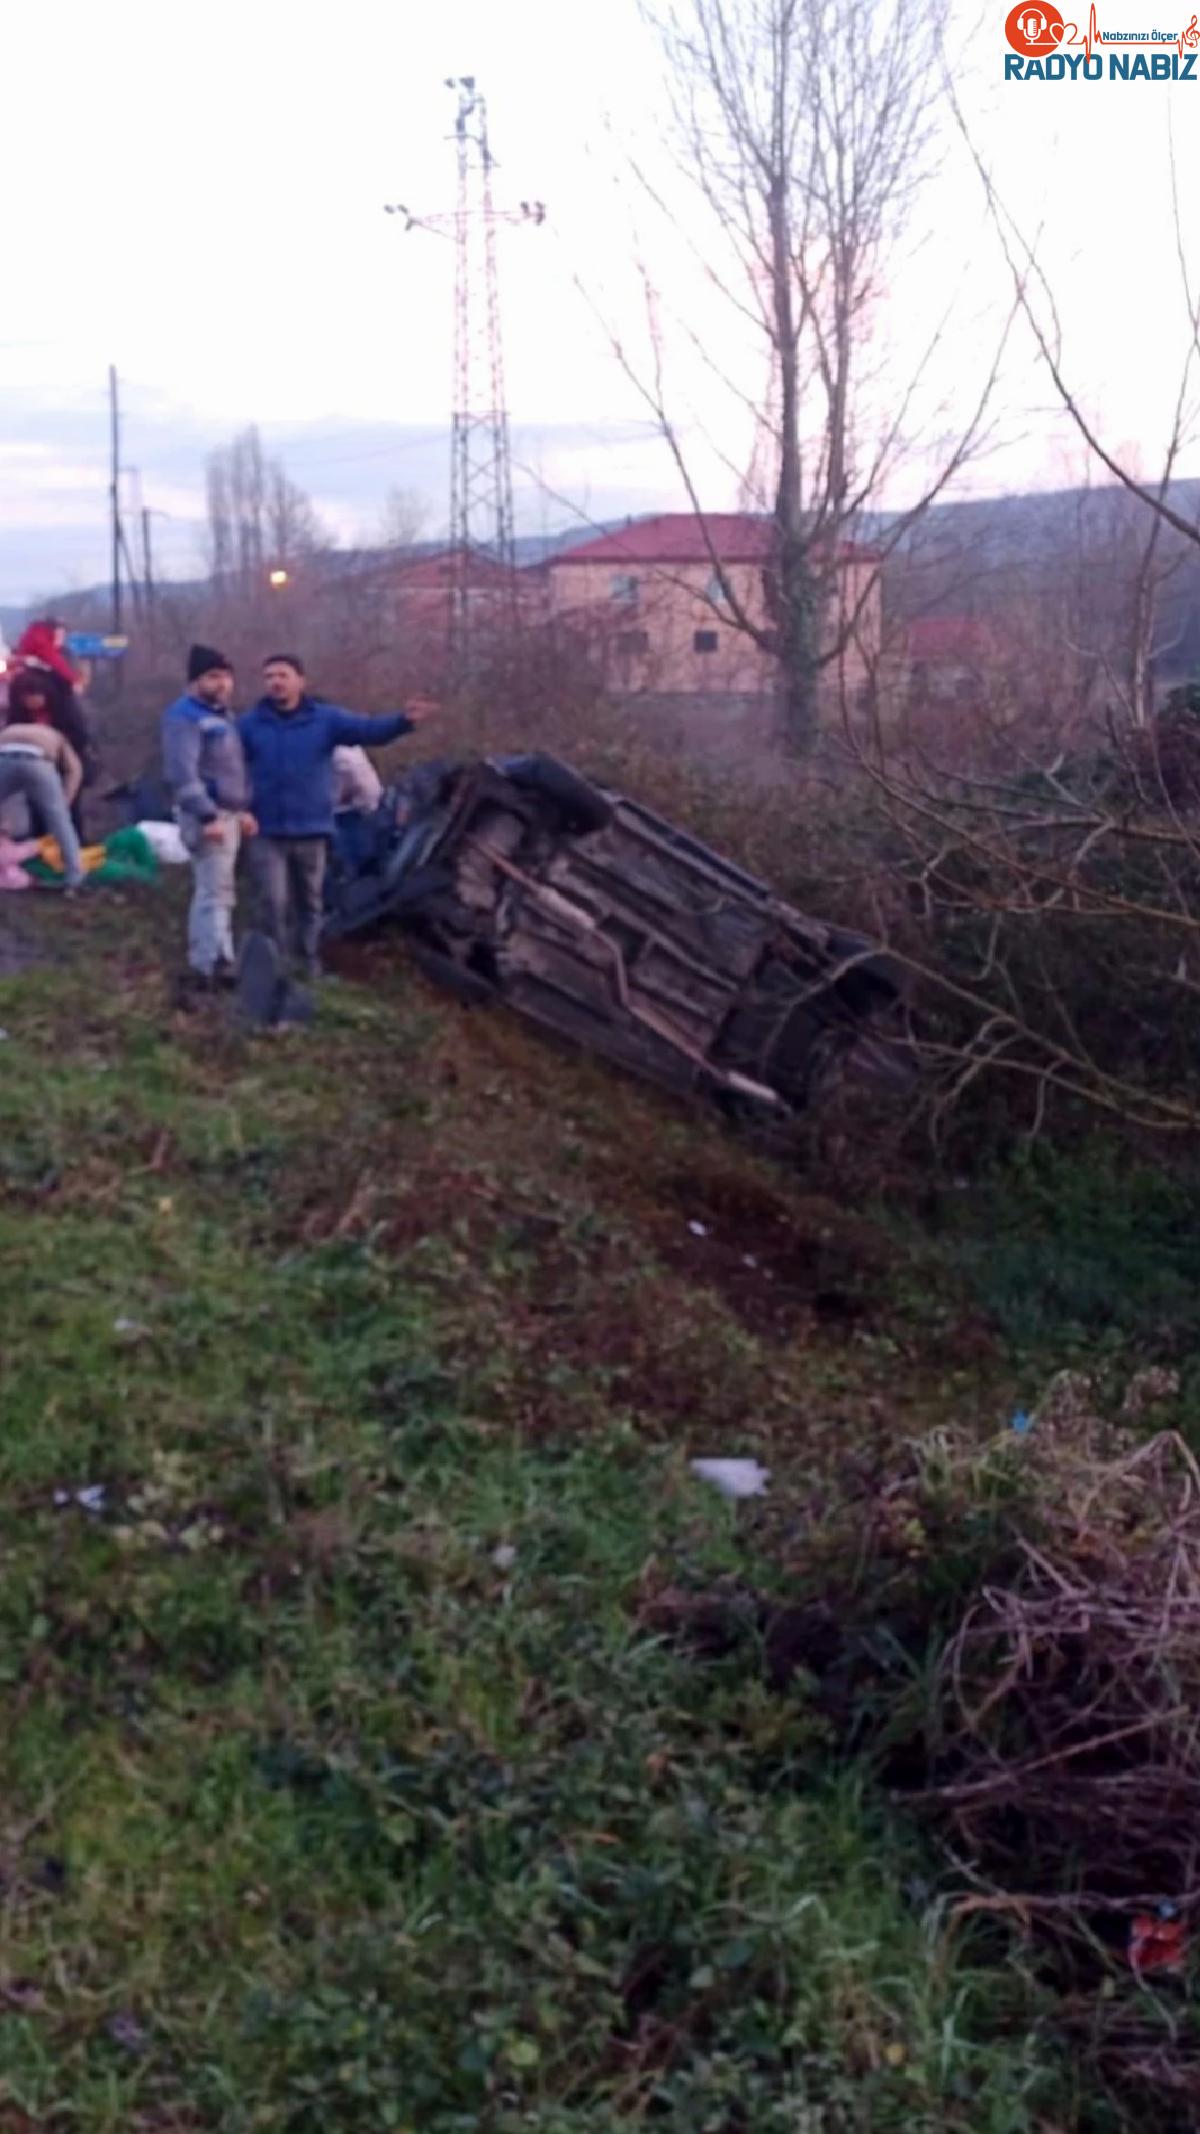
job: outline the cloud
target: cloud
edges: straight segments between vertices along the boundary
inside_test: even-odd
[[[105,582],[110,568],[108,433],[105,407],[45,405],[39,392],[0,391],[0,604],[20,606],[51,593]],[[449,425],[368,420],[336,410],[307,420],[261,424],[263,439],[344,543],[373,539],[391,489],[410,490],[425,506],[424,534],[436,539],[448,526]],[[513,427],[515,512],[518,533],[535,533],[680,503],[671,471],[646,423],[578,420]],[[131,380],[124,391],[123,456],[126,466],[123,496],[130,546],[140,546],[139,505],[149,506],[157,572],[165,578],[194,576],[203,566],[206,460],[240,427]]]

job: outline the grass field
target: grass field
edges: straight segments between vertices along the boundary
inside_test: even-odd
[[[938,1426],[985,1436],[1020,1394],[1019,1368],[896,1235],[691,1116],[530,1038],[516,1023],[439,1000],[384,942],[349,958],[313,1032],[244,1040],[215,1015],[172,1017],[165,975],[178,925],[173,889],[150,901],[26,901],[12,923],[52,957],[0,982],[0,1415],[0,2134],[516,2130],[589,2134],[648,2125],[698,2134],[1025,2134],[1123,2123],[1101,2096],[1083,2097],[1016,1948],[946,1923],[947,1868],[861,1762],[839,1753],[802,1680],[773,1690],[749,1648],[708,1662],[647,1627],[646,1595],[733,1578],[764,1592],[802,1582],[847,1457],[876,1462]],[[774,1472],[770,1510],[728,1504],[689,1476],[688,1457],[756,1453]]]

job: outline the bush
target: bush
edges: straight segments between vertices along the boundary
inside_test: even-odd
[[[1200,1334],[1200,1232],[1195,1221],[1197,1183],[1188,1166],[1170,1171],[1135,1157],[1117,1142],[1094,1136],[1073,1149],[1030,1146],[990,1173],[977,1194],[943,1202],[953,1261],[1007,1338],[1019,1347],[1130,1344],[1158,1354],[1186,1353]]]

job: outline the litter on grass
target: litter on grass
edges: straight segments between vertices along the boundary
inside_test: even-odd
[[[737,1500],[764,1495],[770,1472],[753,1459],[739,1458],[697,1458],[690,1462],[692,1472],[715,1487],[726,1497]]]
[[[54,1491],[52,1500],[56,1509],[64,1509],[74,1504],[91,1514],[96,1515],[106,1510],[107,1494],[104,1484],[96,1484],[73,1490],[59,1488]]]

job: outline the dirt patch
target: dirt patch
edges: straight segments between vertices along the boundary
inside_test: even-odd
[[[724,1313],[714,1312],[702,1286],[678,1280],[652,1256],[655,1248],[623,1219],[610,1227],[580,1223],[580,1209],[531,1183],[516,1192],[484,1167],[427,1158],[419,1165],[365,1175],[332,1193],[328,1184],[292,1217],[306,1244],[369,1234],[375,1247],[405,1260],[407,1273],[435,1304],[448,1343],[483,1412],[508,1417],[530,1432],[557,1427],[566,1407],[581,1421],[620,1406],[676,1430],[755,1415],[766,1397],[759,1366],[745,1354]]]
[[[52,961],[40,930],[31,913],[10,913],[6,910],[0,920],[0,979],[15,977],[34,966]]]
[[[377,1250],[402,1258],[428,1243],[481,1254],[505,1233],[505,1212],[496,1184],[484,1172],[450,1162],[428,1161],[415,1166],[400,1145],[394,1151],[377,1144],[369,1160],[337,1169],[332,1163],[315,1179],[303,1177],[280,1181],[272,1219],[272,1235],[276,1242],[301,1243],[306,1247],[369,1237]],[[558,1225],[547,1217],[546,1235],[556,1234]]]
[[[376,989],[380,978],[395,979],[398,969],[415,970],[405,952],[402,938],[394,930],[391,934],[373,935],[337,940],[326,944],[322,954],[326,968],[341,980]]]
[[[303,1248],[358,1241],[403,1263],[403,1281],[421,1289],[475,1414],[537,1435],[629,1413],[646,1429],[709,1447],[777,1423],[794,1432],[804,1355],[834,1348],[857,1385],[877,1364],[852,1344],[874,1315],[890,1326],[892,1245],[872,1224],[798,1186],[795,1171],[775,1170],[711,1120],[696,1119],[605,1069],[562,1059],[515,1017],[445,1010],[430,990],[430,1013],[402,1055],[365,1032],[352,1071],[373,1089],[371,1110],[348,1120],[345,1134],[273,1180],[263,1244]],[[411,990],[411,968],[394,937],[338,945],[337,968],[385,999]],[[836,1436],[843,1422],[826,1389],[819,1428]]]
[[[689,1299],[660,1281],[654,1287],[628,1280],[622,1287],[589,1270],[557,1291],[531,1299],[514,1320],[510,1335],[514,1405],[527,1428],[554,1427],[559,1407],[558,1389],[573,1389],[573,1406],[580,1412],[590,1396],[607,1412],[619,1407],[678,1436],[741,1428],[758,1414],[763,1400],[758,1369],[730,1354],[719,1331]]]
[[[823,1199],[793,1200],[750,1177],[688,1170],[662,1180],[662,1206],[650,1225],[655,1252],[665,1263],[690,1280],[714,1290],[748,1329],[766,1338],[789,1338],[806,1323],[832,1328],[857,1325],[872,1305],[890,1261],[889,1248],[876,1230]]]
[[[874,1306],[889,1252],[874,1230],[817,1198],[795,1202],[752,1173],[714,1165],[632,1180],[613,1173],[598,1198],[593,1177],[566,1191],[532,1172],[503,1171],[441,1146],[414,1162],[411,1145],[337,1179],[324,1176],[288,1209],[288,1229],[308,1245],[369,1235],[375,1248],[402,1258],[444,1318],[446,1335],[488,1413],[502,1411],[530,1431],[554,1425],[564,1401],[577,1413],[624,1408],[671,1430],[729,1429],[758,1420],[776,1404],[775,1380],[788,1344],[852,1333]],[[745,1331],[762,1342],[759,1354],[746,1351]]]
[[[495,1182],[479,1169],[431,1165],[412,1173],[402,1184],[392,1179],[385,1224],[378,1240],[385,1251],[406,1254],[428,1239],[447,1240],[459,1246],[469,1244],[478,1252],[499,1238],[505,1227],[505,1208]],[[557,1223],[546,1218],[547,1234],[556,1235]]]

